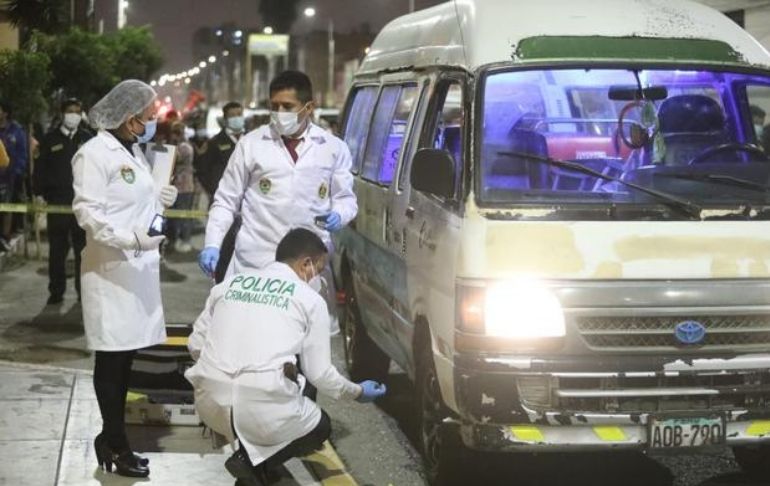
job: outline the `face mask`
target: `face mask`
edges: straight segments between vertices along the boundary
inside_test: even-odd
[[[759,124],[755,124],[754,127],[757,138],[761,138],[763,133],[764,128],[763,125]]]
[[[226,120],[227,127],[231,130],[236,133],[240,133],[244,131],[245,123],[245,119],[242,115],[237,117],[231,117]]]
[[[205,129],[196,129],[195,132],[196,137],[201,138],[206,138],[208,134],[208,131]]]
[[[152,140],[155,135],[157,128],[157,120],[151,120],[145,123],[141,122],[141,120],[137,120],[145,127],[144,133],[140,135],[136,135],[137,139],[137,143],[143,144],[144,143],[148,143]]]
[[[63,124],[66,129],[70,131],[74,131],[79,125],[82,119],[81,114],[75,113],[65,113],[63,119]]]
[[[299,132],[305,120],[300,120],[300,113],[305,110],[305,106],[298,112],[283,112],[271,111],[271,123],[278,133],[282,136],[291,136]]]

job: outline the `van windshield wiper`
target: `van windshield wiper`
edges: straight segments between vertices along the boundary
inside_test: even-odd
[[[577,163],[540,156],[524,152],[512,151],[499,151],[497,155],[519,157],[556,167],[581,173],[595,177],[606,181],[615,182],[638,191],[652,196],[661,201],[670,208],[676,210],[681,214],[691,219],[697,220],[701,220],[701,207],[696,204],[673,195],[607,175],[595,170]]]
[[[670,173],[660,173],[654,175],[662,177],[666,177],[703,182],[711,182],[720,184],[731,185],[743,188],[754,190],[758,192],[770,192],[770,186],[733,176],[717,174],[704,174]]]

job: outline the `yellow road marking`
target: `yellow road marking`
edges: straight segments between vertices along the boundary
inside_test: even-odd
[[[594,433],[603,441],[608,442],[617,442],[626,441],[627,438],[622,428],[615,426],[593,426]]]
[[[531,426],[511,426],[510,429],[516,439],[523,441],[534,442],[544,442],[544,436],[541,431],[537,427]]]
[[[770,435],[770,421],[753,421],[749,426],[746,431],[746,435],[750,436],[759,437],[767,435]]]
[[[328,441],[326,441],[322,450],[313,453],[302,458],[302,462],[307,466],[323,486],[357,486],[355,479],[347,472],[344,464]]]
[[[188,343],[188,337],[167,337],[167,339],[164,345],[169,346],[175,346],[186,347]]]

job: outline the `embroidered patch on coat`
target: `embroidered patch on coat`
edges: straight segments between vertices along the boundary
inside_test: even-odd
[[[328,192],[329,192],[327,184],[324,181],[320,186],[318,192],[318,196],[320,199],[324,199],[328,196]]]
[[[135,181],[135,174],[132,168],[127,166],[125,166],[121,168],[120,172],[121,176],[125,182],[129,184],[133,184]]]
[[[270,179],[266,178],[263,178],[259,180],[259,188],[261,192],[265,195],[269,193],[272,187],[272,183]]]

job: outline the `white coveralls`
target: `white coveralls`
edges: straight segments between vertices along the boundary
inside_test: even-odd
[[[296,355],[300,356],[304,376],[323,393],[335,398],[356,398],[360,393],[360,386],[342,377],[331,363],[328,313],[324,300],[287,265],[275,262],[262,269],[229,277],[212,289],[204,310],[195,323],[188,347],[197,363],[184,374],[195,388],[195,406],[203,422],[215,431],[234,441],[232,426],[255,466],[263,462],[293,441],[310,433],[320,423],[321,411],[317,404],[302,394],[304,380],[301,375],[298,384],[286,377],[283,371],[284,363],[296,363]]]
[[[353,188],[353,177],[350,171],[352,160],[349,149],[343,141],[310,122],[302,137],[304,141],[297,146],[298,160],[294,163],[280,136],[270,125],[265,125],[242,137],[236,146],[218,187],[209,213],[204,246],[219,248],[236,214],[242,214],[242,226],[236,238],[235,251],[226,276],[261,267],[275,260],[275,252],[278,244],[290,229],[301,227],[314,231],[331,249],[331,240],[328,232],[314,224],[314,218],[334,211],[340,214],[344,226],[356,216],[358,208]]]
[[[153,180],[150,168],[138,145],[133,145],[133,155],[109,132],[103,130],[81,147],[73,159],[74,192],[73,209],[79,225],[85,230],[87,236],[81,267],[83,320],[89,349],[100,351],[119,351],[139,349],[165,342],[166,336],[160,289],[158,250],[135,253],[135,232],[146,232],[154,216],[163,211]]]

